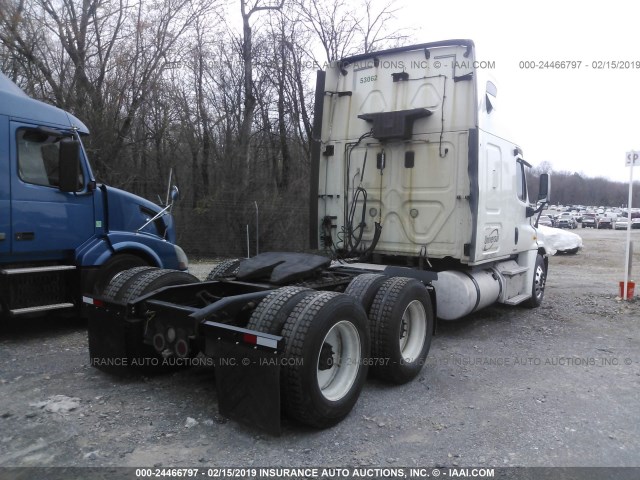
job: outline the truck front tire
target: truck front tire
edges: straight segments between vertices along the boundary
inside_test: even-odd
[[[536,262],[533,274],[532,295],[527,304],[528,307],[532,308],[536,308],[540,306],[543,300],[546,282],[547,268],[545,264],[543,256],[538,254],[536,258]]]

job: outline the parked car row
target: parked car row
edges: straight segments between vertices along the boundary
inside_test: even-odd
[[[627,229],[628,222],[627,218],[617,220],[615,225],[615,229]],[[631,229],[640,229],[640,217],[636,217],[638,218],[632,218],[631,221]]]
[[[544,240],[546,246],[548,246],[553,253],[568,254],[575,254],[583,247],[582,238],[578,235],[574,233],[565,231],[556,225],[556,228],[552,228],[553,218],[547,215],[541,215],[538,222],[539,232]],[[610,218],[606,217],[599,218],[595,215],[585,214],[582,221],[583,228],[586,228],[585,223],[593,228],[611,228],[612,222]],[[616,230],[627,228],[628,220],[620,216],[614,223]],[[640,229],[640,218],[632,218],[631,225],[631,229]],[[565,216],[560,219],[559,224],[568,224]]]
[[[582,228],[626,230],[629,224],[628,216],[631,215],[631,229],[640,229],[640,209],[632,209],[630,213],[625,208],[587,207],[570,207],[552,206],[542,214],[538,223],[541,225],[559,228],[576,229],[580,223]]]
[[[615,217],[596,217],[596,228],[605,228],[619,230],[627,230],[629,223],[629,219],[625,216],[620,216]],[[631,223],[631,229],[640,229],[640,218],[632,218]],[[583,226],[584,229],[584,223]]]

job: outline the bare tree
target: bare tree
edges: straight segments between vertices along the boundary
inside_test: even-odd
[[[261,2],[261,0],[255,0],[252,4],[246,0],[241,0],[241,11],[243,23],[243,31],[242,54],[244,77],[244,111],[239,134],[240,153],[239,164],[240,168],[244,168],[248,165],[250,142],[251,128],[254,116],[256,105],[256,99],[254,93],[254,89],[253,66],[254,62],[253,53],[253,44],[252,29],[250,21],[252,15],[262,11],[269,11],[280,10],[284,4],[284,0],[281,0],[271,5]]]
[[[309,29],[315,33],[325,56],[324,60],[316,58],[311,48],[310,55],[320,69],[325,63],[337,60],[355,52],[357,47],[355,39],[358,31],[352,27],[359,23],[354,14],[354,5],[344,0],[332,0],[324,2],[319,2],[312,0],[296,0],[296,5],[298,12],[304,20]]]
[[[393,8],[394,1],[390,0],[383,4],[378,9],[375,0],[362,0],[357,3],[349,2],[345,0],[329,0],[325,2],[319,2],[315,0],[294,0],[297,12],[302,18],[310,30],[314,32],[325,57],[324,59],[317,58],[311,53],[313,61],[320,67],[326,63],[338,60],[356,53],[365,53],[389,46],[396,46],[406,41],[410,37],[407,29],[397,27],[392,23],[399,8]]]
[[[98,169],[109,176],[119,165],[112,160],[121,157],[122,149],[132,142],[129,138],[137,113],[161,79],[166,68],[180,61],[184,51],[184,39],[190,32],[197,19],[209,13],[215,6],[198,0],[160,0],[152,4],[138,0],[3,0],[4,8],[0,9],[0,43],[24,68],[13,76],[29,77],[28,90],[34,91],[44,98],[83,117],[95,133],[90,142]]]
[[[395,14],[401,9],[393,7],[394,1],[389,1],[383,5],[381,9],[377,10],[374,4],[374,0],[364,0],[363,6],[365,11],[364,14],[357,22],[359,32],[362,39],[362,49],[363,53],[367,53],[378,50],[379,46],[383,48],[391,46],[396,46],[406,42],[409,38],[409,34],[406,28],[392,29],[388,27],[396,17]]]

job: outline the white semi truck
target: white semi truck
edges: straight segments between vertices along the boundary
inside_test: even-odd
[[[280,429],[281,411],[301,422],[321,428],[337,423],[349,413],[358,398],[368,372],[397,385],[413,380],[425,362],[437,320],[456,320],[492,303],[539,305],[543,298],[547,269],[547,251],[536,228],[537,218],[549,195],[549,176],[541,176],[536,209],[527,195],[526,164],[520,148],[498,131],[497,86],[478,69],[473,41],[451,40],[392,49],[343,59],[318,74],[315,116],[315,146],[312,165],[311,238],[318,253],[265,253],[246,260],[230,260],[215,267],[206,282],[171,282],[172,271],[143,267],[119,274],[100,296],[84,297],[92,364],[107,371],[134,365],[157,367],[207,358],[214,363],[220,413],[277,433]]]

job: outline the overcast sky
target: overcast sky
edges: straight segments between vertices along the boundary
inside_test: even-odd
[[[606,1],[540,0],[533,2],[513,2],[494,0],[421,1],[413,0],[397,0],[396,5],[404,7],[397,15],[401,25],[415,27],[415,43],[466,37],[475,41],[478,60],[496,61],[493,73],[498,81],[498,107],[511,123],[512,139],[523,148],[525,159],[535,166],[546,160],[557,170],[580,172],[591,177],[603,176],[614,180],[628,182],[630,169],[624,165],[625,151],[640,150],[640,7],[634,2],[615,0]],[[562,70],[521,68],[520,61],[556,61],[581,61],[580,68]],[[612,69],[611,61],[629,62],[634,68]],[[634,169],[634,180],[640,180],[640,166]]]

